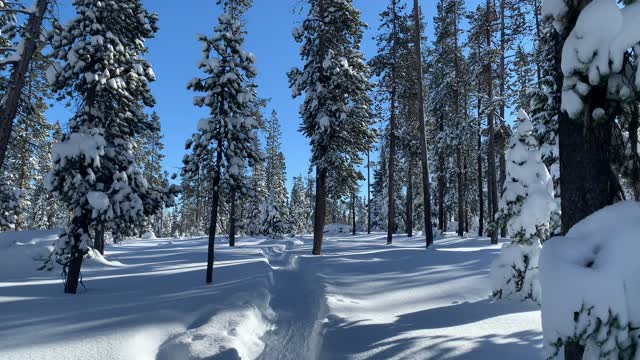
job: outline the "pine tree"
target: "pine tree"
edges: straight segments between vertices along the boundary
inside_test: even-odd
[[[517,298],[521,300],[529,299],[540,302],[540,291],[537,277],[538,269],[538,260],[541,244],[550,237],[551,217],[556,205],[553,188],[553,181],[542,159],[537,139],[532,134],[533,127],[529,116],[521,109],[516,120],[516,132],[511,140],[506,156],[507,179],[499,206],[498,223],[506,224],[512,239],[512,244],[503,246],[500,255],[492,265],[493,296],[497,298]]]
[[[198,130],[187,143],[187,148],[192,148],[192,153],[185,156],[183,175],[192,175],[200,170],[201,160],[210,154],[213,154],[212,178],[210,191],[212,192],[206,282],[211,283],[213,279],[213,267],[214,245],[217,227],[221,191],[223,186],[227,186],[231,191],[243,191],[245,186],[243,169],[246,162],[251,167],[260,160],[260,154],[256,151],[257,133],[259,126],[254,110],[257,101],[255,97],[255,87],[252,82],[256,75],[255,60],[253,55],[242,50],[244,39],[243,23],[238,20],[250,5],[252,1],[237,1],[223,4],[224,13],[219,17],[214,36],[210,38],[200,34],[199,39],[203,44],[203,57],[199,65],[205,76],[191,81],[187,87],[196,92],[206,94],[195,96],[194,101],[196,106],[209,108],[209,117],[198,122]]]
[[[305,94],[305,99],[301,109],[302,123],[302,132],[310,139],[312,151],[312,163],[316,168],[316,187],[313,255],[320,255],[321,251],[328,193],[351,193],[363,175],[356,168],[362,161],[361,154],[367,150],[374,139],[374,133],[369,129],[370,117],[370,100],[368,93],[371,88],[369,81],[369,71],[360,48],[364,24],[360,18],[360,13],[352,6],[352,0],[309,0],[309,12],[301,27],[294,32],[294,37],[297,42],[302,44],[301,55],[304,65],[302,69],[294,68],[288,75],[294,98]]]
[[[265,169],[265,185],[268,190],[266,201],[263,206],[263,234],[275,238],[280,238],[288,231],[287,226],[288,211],[287,206],[286,171],[286,166],[284,156],[281,150],[281,134],[280,124],[277,114],[274,109],[266,123]]]
[[[73,3],[78,14],[53,40],[53,56],[63,63],[54,63],[48,72],[50,82],[61,95],[78,100],[80,106],[68,125],[68,130],[59,143],[54,144],[52,152],[53,167],[47,178],[47,188],[62,200],[65,206],[73,215],[57,242],[51,259],[63,265],[66,276],[65,293],[76,293],[83,257],[94,245],[99,251],[103,249],[105,231],[113,231],[115,236],[126,234],[144,222],[147,216],[157,213],[164,204],[171,205],[175,189],[162,189],[148,185],[134,161],[133,150],[135,138],[151,127],[142,109],[155,103],[147,83],[155,79],[150,63],[141,58],[146,52],[144,40],[152,37],[157,30],[157,16],[146,11],[140,0],[128,0],[116,2],[97,2],[90,0],[78,0]]]
[[[308,199],[305,189],[304,177],[298,175],[294,180],[290,198],[290,204],[289,211],[291,230],[292,234],[297,235],[301,235],[305,234],[310,230],[307,225],[307,209],[309,208]]]

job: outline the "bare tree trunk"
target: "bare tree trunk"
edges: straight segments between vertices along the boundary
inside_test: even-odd
[[[492,223],[495,223],[498,204],[496,169],[495,142],[494,114],[492,108],[490,108],[487,114],[489,133],[488,166],[490,190],[489,196],[490,198],[490,219]],[[493,82],[490,62],[487,60],[484,66],[485,75],[487,84],[487,97],[490,102],[490,107],[493,100]],[[486,31],[486,45],[488,49],[492,46],[491,39],[491,30],[490,26],[487,26]],[[491,244],[498,244],[498,228],[491,232]],[[487,22],[490,24],[491,5],[490,0],[486,0],[487,12]]]
[[[355,191],[352,195],[351,207],[352,219],[352,235],[355,236],[356,234],[356,205],[355,207],[356,201],[356,194]]]
[[[407,237],[413,237],[413,158],[410,157],[409,161],[407,181],[407,188],[406,211],[406,225]]]
[[[229,244],[230,248],[235,246],[236,229],[236,210],[237,204],[236,199],[236,195],[234,192],[231,196],[230,203],[229,236]]]
[[[64,288],[64,293],[71,294],[76,294],[79,281],[81,268],[83,257],[75,257],[70,260],[68,268],[68,273],[67,271]]]
[[[37,0],[35,6],[34,11],[29,17],[26,27],[25,36],[23,40],[23,47],[22,54],[19,61],[13,65],[6,93],[4,97],[4,101],[0,101],[0,169],[3,167],[10,138],[13,126],[13,122],[19,109],[22,92],[25,85],[26,76],[28,72],[34,54],[37,50],[40,37],[43,20],[48,6],[49,0]]]
[[[477,155],[478,189],[479,211],[479,223],[478,236],[481,237],[484,235],[484,202],[483,181],[482,142],[482,138],[481,131],[482,127],[481,116],[481,100],[479,96],[477,107],[478,126],[477,133]],[[480,81],[478,81],[478,94],[480,94]]]
[[[370,173],[370,152],[371,151],[367,150],[367,233],[370,234],[371,232],[371,194]]]
[[[222,141],[219,137],[216,153],[216,162],[213,169],[212,190],[211,212],[209,228],[208,243],[208,251],[206,275],[206,284],[212,283],[213,279],[213,270],[215,250],[215,240],[217,228],[219,197],[219,188],[221,177],[221,167],[223,158],[222,149]]]
[[[101,255],[105,255],[105,231],[103,226],[101,225],[97,225],[95,230],[95,234],[94,247]]]
[[[415,31],[414,35],[415,49],[415,58],[417,71],[418,103],[417,101],[419,128],[420,134],[419,134],[421,154],[423,191],[424,221],[426,247],[433,245],[433,232],[431,214],[431,194],[428,161],[428,154],[426,142],[426,128],[424,112],[423,70],[422,68],[421,23],[420,9],[418,0],[414,0],[414,11]]]
[[[312,254],[315,255],[321,255],[326,212],[327,204],[327,190],[326,186],[327,174],[326,170],[317,167],[316,170],[317,174],[316,187],[316,196],[314,216],[314,240]]]
[[[389,148],[388,171],[388,209],[387,232],[387,245],[392,244],[393,239],[393,235],[395,231],[395,156],[395,133],[396,129],[395,112],[395,85],[391,92],[390,120],[389,125],[390,129],[389,132]]]

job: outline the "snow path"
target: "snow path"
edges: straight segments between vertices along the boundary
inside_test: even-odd
[[[22,247],[3,246],[0,258],[0,359],[103,359],[107,350],[109,359],[176,360],[219,359],[476,359],[497,358],[540,359],[542,341],[539,310],[532,305],[506,302],[492,303],[486,300],[489,290],[489,265],[500,249],[484,239],[462,239],[452,236],[437,242],[433,249],[425,250],[423,238],[396,237],[392,246],[386,246],[382,234],[362,235],[328,235],[323,246],[323,256],[311,257],[311,237],[292,240],[239,239],[237,248],[229,248],[222,237],[217,244],[214,286],[204,286],[207,239],[169,240],[165,239],[130,241],[107,249],[107,262],[88,261],[83,271],[87,289],[77,296],[64,295],[58,273],[38,273],[25,257],[15,262]]]

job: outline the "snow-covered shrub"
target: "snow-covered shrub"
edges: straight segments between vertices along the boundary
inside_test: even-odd
[[[147,231],[141,235],[141,239],[149,240],[156,239],[156,235],[155,234],[152,230],[149,230]]]
[[[544,300],[542,304],[542,321],[544,336],[545,356],[550,359],[562,359],[563,345],[570,339],[586,346],[585,359],[633,359],[638,341],[638,328],[640,324],[640,263],[636,257],[640,250],[640,204],[635,202],[623,202],[598,211],[574,226],[566,236],[554,238],[546,242],[540,257],[540,278]]]
[[[507,175],[498,215],[499,223],[505,223],[512,238],[512,244],[505,245],[492,265],[492,294],[494,298],[513,298],[522,300],[530,299],[539,303],[540,299],[537,270],[541,242],[547,239],[549,235],[551,214],[555,210],[556,204],[554,197],[553,181],[541,158],[538,142],[532,134],[533,127],[530,118],[524,111],[520,110],[517,117],[515,133],[511,140],[506,156]]]

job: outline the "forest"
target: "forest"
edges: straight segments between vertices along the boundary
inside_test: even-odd
[[[640,359],[640,270],[633,249],[640,250],[640,157],[638,136],[640,113],[640,2],[629,0],[291,0],[287,16],[298,58],[287,58],[286,95],[299,106],[294,124],[273,105],[274,87],[260,80],[261,58],[251,53],[253,11],[265,11],[263,0],[217,0],[204,34],[193,34],[201,48],[193,79],[183,78],[184,88],[204,118],[164,118],[152,84],[167,74],[156,72],[148,54],[165,15],[143,0],[0,0],[0,310],[0,359],[447,359],[451,358]],[[303,136],[311,153],[303,174],[291,173],[291,137]],[[167,150],[165,137],[178,123],[192,131],[181,153]],[[70,117],[59,121],[51,116],[51,108],[63,109]],[[375,25],[363,19],[376,2]],[[277,53],[286,45],[274,40],[270,51]],[[86,342],[104,342],[104,348],[86,347]],[[269,21],[259,21],[267,35]],[[166,165],[179,158],[180,168]]]

